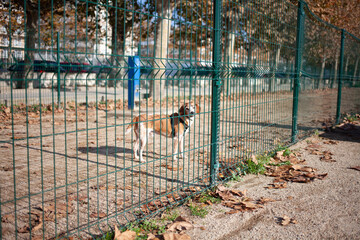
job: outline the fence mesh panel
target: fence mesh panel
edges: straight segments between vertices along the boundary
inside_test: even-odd
[[[238,1],[222,0],[190,0],[184,1],[162,0],[130,1],[52,1],[15,0],[0,2],[0,133],[0,239],[59,238],[94,238],[102,236],[116,224],[121,225],[153,215],[237,174],[246,171],[248,159],[255,155],[271,152],[280,145],[288,145],[322,127],[334,124],[341,113],[359,113],[360,65],[360,40],[347,32],[322,21],[310,11],[305,3],[291,0]]]

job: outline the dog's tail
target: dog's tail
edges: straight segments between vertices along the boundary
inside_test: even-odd
[[[129,125],[126,130],[125,135],[129,134],[133,128],[133,124],[132,123],[130,124]]]
[[[125,135],[129,134],[133,128],[136,122],[138,122],[139,118],[138,117],[134,117],[133,121],[129,124],[127,128],[126,127]]]

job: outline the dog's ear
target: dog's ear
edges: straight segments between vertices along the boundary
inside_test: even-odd
[[[200,112],[200,108],[199,104],[195,104],[196,108],[196,113],[199,114]]]

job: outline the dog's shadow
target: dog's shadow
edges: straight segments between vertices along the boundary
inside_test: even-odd
[[[100,146],[98,147],[78,147],[78,150],[83,153],[89,153],[106,155],[115,157],[118,154],[132,154],[134,150],[127,148],[115,146]]]
[[[133,154],[133,150],[129,148],[124,147],[112,146],[101,146],[97,147],[79,147],[78,150],[82,153],[88,153],[105,155],[106,156],[119,158],[120,157],[124,157],[125,154]],[[148,157],[149,158],[166,157],[168,155],[161,154],[151,151],[146,151],[143,156],[144,158]]]

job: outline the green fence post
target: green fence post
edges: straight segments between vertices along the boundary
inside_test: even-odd
[[[60,108],[60,97],[61,99],[60,90],[60,45],[59,32],[57,32],[57,86],[58,92],[57,97],[58,97],[57,101],[58,99],[58,104],[57,108]]]
[[[339,124],[340,122],[341,108],[341,104],[342,86],[343,68],[344,50],[345,33],[344,29],[342,29],[341,34],[341,44],[339,60],[339,65],[338,84],[338,90],[337,103],[336,120],[336,124]]]
[[[302,54],[303,50],[302,48],[303,44],[304,30],[304,24],[305,18],[304,5],[303,1],[299,1],[298,5],[297,22],[297,31],[296,46],[295,69],[295,74],[293,92],[293,101],[292,124],[292,135],[291,139],[292,143],[296,142],[298,131],[297,125],[298,109],[298,101],[300,85],[300,78],[301,68]]]
[[[220,44],[221,34],[221,0],[215,0],[214,5],[214,24],[213,47],[213,67],[214,69],[212,83],[212,98],[211,121],[211,157],[210,178],[210,182],[213,186],[216,182],[219,169],[218,147],[220,120],[220,116],[219,114],[220,104],[221,82],[219,68],[220,70],[220,63],[221,59],[220,52],[221,48]]]

